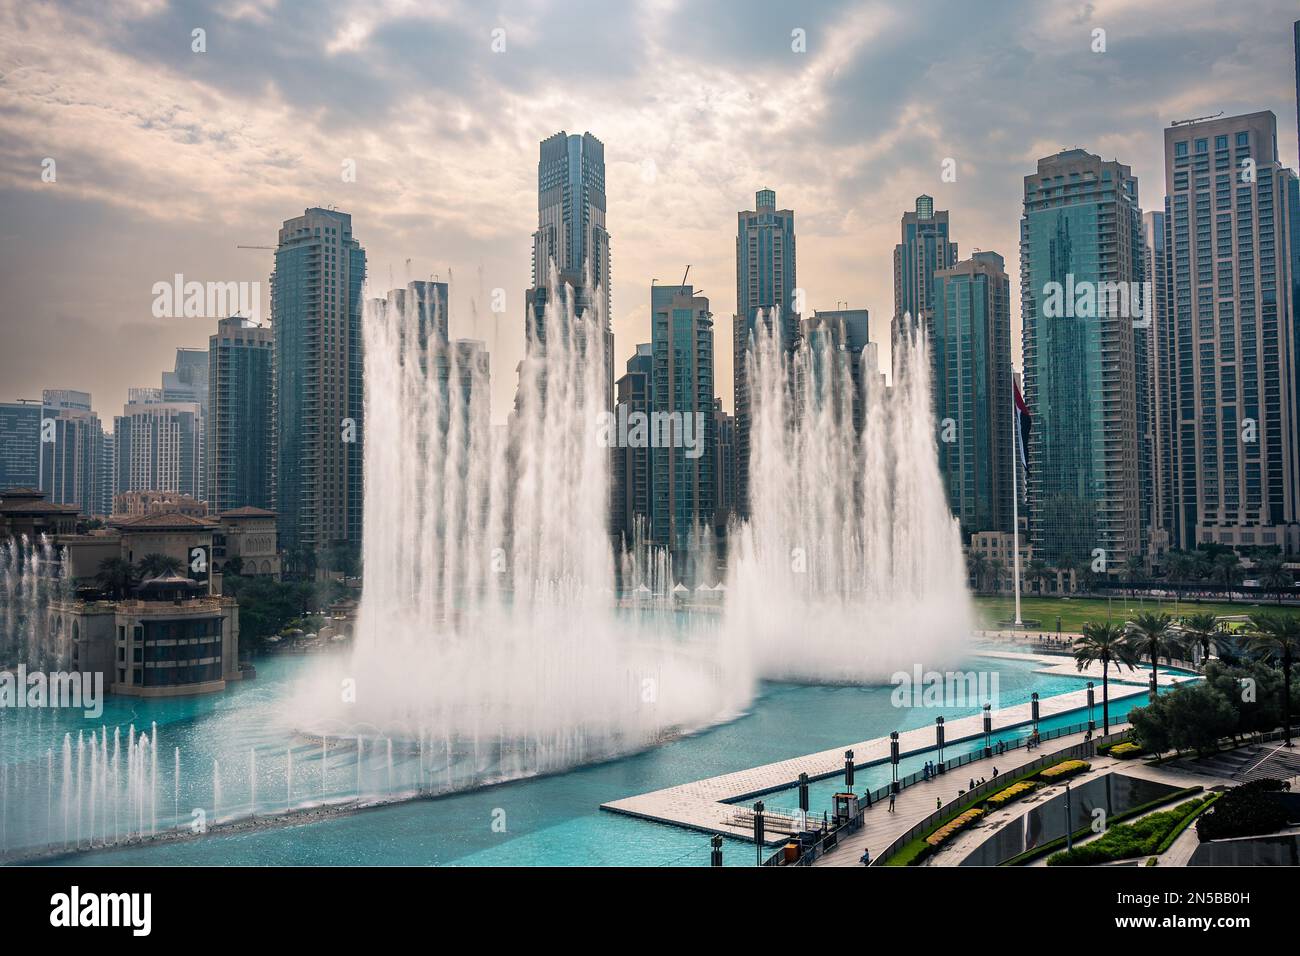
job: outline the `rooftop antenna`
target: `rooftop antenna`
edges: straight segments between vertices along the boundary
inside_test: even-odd
[[[685,289],[687,277],[688,277],[691,266],[690,264],[687,264],[685,272],[681,281],[679,290],[683,295]]]

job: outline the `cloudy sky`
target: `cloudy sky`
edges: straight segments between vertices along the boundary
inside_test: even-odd
[[[1279,117],[1281,158],[1297,165],[1292,32],[1295,0],[1206,0],[774,2],[384,0],[357,2],[100,0],[58,3],[0,0],[0,400],[38,396],[43,387],[84,388],[110,420],[132,385],[155,385],[178,345],[205,347],[213,320],[152,318],[153,284],[181,273],[189,280],[268,283],[273,254],[236,245],[274,245],[280,222],[315,204],[350,211],[376,284],[435,275],[452,280],[452,335],[483,338],[491,349],[498,414],[512,393],[536,215],[537,142],[557,130],[594,132],[606,144],[617,368],[647,335],[650,280],[676,280],[687,265],[717,316],[718,386],[729,408],[736,213],[764,186],[796,212],[799,281],[812,308],[868,307],[872,334],[886,353],[892,301],[891,256],[900,216],[923,191],[950,212],[961,255],[989,248],[1004,255],[1015,289],[1021,180],[1042,156],[1077,145],[1134,167],[1144,209],[1162,204],[1161,128],[1176,119],[1270,109]],[[493,288],[507,290],[505,314],[489,312]],[[956,160],[957,181],[940,181],[944,159]],[[206,52],[192,52],[194,29],[206,31]],[[56,182],[42,181],[44,159],[55,160]],[[355,160],[356,182],[343,182],[344,161]],[[1105,31],[1105,52],[1092,51],[1098,29]],[[1011,318],[1018,356],[1019,314]]]

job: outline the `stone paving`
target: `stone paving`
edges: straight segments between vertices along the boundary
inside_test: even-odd
[[[797,785],[799,773],[807,773],[812,780],[843,773],[844,750],[853,749],[858,766],[889,760],[889,738],[880,737],[736,772],[729,773],[601,804],[602,810],[751,841],[752,828],[730,822],[739,808],[733,804]],[[1012,751],[992,759],[967,765],[942,778],[905,788],[897,799],[893,815],[882,806],[867,812],[866,842],[874,851],[885,846],[897,835],[935,809],[935,799],[947,802],[973,778],[989,777],[995,763],[1002,769],[1084,740],[1083,734],[1046,741],[1038,751]],[[1087,669],[1080,675],[1071,660],[1056,656],[1006,652],[981,652],[981,656],[1038,661],[1046,672],[1059,672],[1063,666],[1074,676],[1090,676]],[[1044,698],[1040,702],[1040,719],[1086,707],[1086,689]],[[946,738],[951,742],[982,734],[982,715],[975,714],[946,721]],[[903,754],[934,748],[934,726],[929,725],[900,733],[900,749]],[[994,731],[1031,721],[1031,704],[1026,703],[993,712]],[[1145,693],[1146,677],[1140,674],[1137,683],[1111,685],[1112,701]],[[1162,686],[1187,679],[1161,674]],[[857,833],[852,840],[860,856],[863,833]],[[783,835],[769,832],[767,843],[779,842]],[[1097,719],[1100,724],[1100,688],[1096,689]],[[838,861],[850,854],[840,852],[827,858]]]

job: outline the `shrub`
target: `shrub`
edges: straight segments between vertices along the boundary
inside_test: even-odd
[[[1156,853],[1167,835],[1204,804],[1208,798],[1198,798],[1181,804],[1170,810],[1153,813],[1130,824],[1117,824],[1111,827],[1099,838],[1074,849],[1053,854],[1047,861],[1049,866],[1064,865],[1090,865]]]
[[[1090,770],[1092,766],[1086,761],[1075,759],[1070,759],[1046,768],[1039,773],[1039,778],[1048,782],[1056,782]]]
[[[1109,755],[1118,759],[1127,759],[1139,756],[1144,753],[1143,748],[1139,745],[1130,741],[1126,741],[1117,744],[1109,749]]]
[[[972,808],[962,813],[946,824],[942,826],[925,838],[925,842],[932,847],[938,847],[955,834],[970,825],[982,815],[984,811],[977,808]]]
[[[1225,792],[1212,809],[1206,812],[1197,822],[1197,833],[1200,841],[1270,833],[1287,826],[1287,814],[1283,803],[1271,795],[1290,787],[1279,780],[1266,778],[1246,783]]]
[[[1036,789],[1038,785],[1030,781],[1020,781],[990,796],[984,803],[993,808],[1000,808]]]

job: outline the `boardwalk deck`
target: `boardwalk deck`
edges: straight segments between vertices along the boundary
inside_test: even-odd
[[[807,773],[812,781],[843,774],[845,750],[853,749],[857,767],[889,760],[889,738],[879,737],[739,771],[724,774],[601,804],[602,810],[676,826],[748,840],[754,838],[750,828],[735,825],[735,803],[796,786],[800,773]],[[1069,673],[1076,676],[1100,678],[1100,669],[1077,672],[1071,660],[1057,656],[992,651],[985,656],[1039,661],[1043,673]],[[1086,689],[1045,698],[1040,701],[1040,720],[1086,707]],[[982,734],[982,715],[975,714],[945,721],[946,737],[950,744]],[[934,727],[930,725],[899,733],[900,752],[905,755],[934,748]],[[1031,722],[1031,705],[1026,703],[993,712],[994,732]],[[1112,673],[1111,701],[1145,694],[1146,673],[1124,676],[1133,683],[1116,683]],[[925,813],[892,814],[900,833],[912,825],[902,817],[920,818],[934,808],[936,790],[928,786],[907,789],[926,789]],[[970,773],[964,767],[961,772],[935,782],[935,786],[956,792]],[[1162,687],[1188,678],[1161,673]],[[783,834],[769,831],[767,843],[781,842]],[[1100,709],[1100,687],[1095,695]]]

